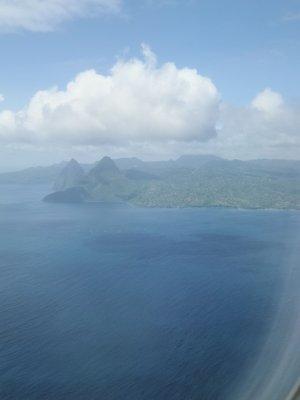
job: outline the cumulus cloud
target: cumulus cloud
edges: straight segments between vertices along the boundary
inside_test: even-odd
[[[73,155],[77,152],[89,154],[110,154],[114,156],[138,155],[150,158],[163,158],[186,153],[212,153],[231,158],[299,158],[300,150],[300,105],[287,102],[281,94],[267,88],[257,94],[247,106],[239,107],[221,101],[219,92],[211,80],[199,74],[194,68],[178,68],[173,62],[159,65],[155,55],[147,45],[142,45],[143,58],[117,61],[108,74],[101,74],[92,69],[78,74],[62,91],[55,87],[37,92],[23,109],[18,111],[6,110],[0,112],[0,141],[3,146],[29,146],[45,150],[55,148],[68,150]]]
[[[121,6],[121,0],[0,0],[0,29],[4,31],[27,30],[35,32],[40,32],[52,31],[64,21],[84,17],[90,17],[98,14],[109,13],[115,13],[119,11]]]
[[[218,137],[206,146],[220,154],[235,158],[258,158],[262,157],[273,158],[299,158],[300,150],[300,104],[290,104],[283,100],[282,95],[267,88],[258,94],[252,101],[249,106],[243,107],[237,107],[223,103],[221,109],[220,115],[221,127],[218,132]]]
[[[251,104],[252,107],[257,110],[263,112],[267,114],[272,114],[274,115],[279,112],[283,106],[284,100],[283,102],[283,97],[278,93],[273,91],[269,88],[266,88],[266,89],[257,95],[253,100]]]
[[[119,60],[107,75],[101,74],[92,69],[78,74],[73,81],[69,82],[65,90],[55,88],[37,92],[24,109],[17,112],[6,110],[0,113],[0,138],[1,142],[46,143],[67,143],[73,145],[123,145],[132,142],[137,143],[179,141],[205,141],[216,135],[215,125],[218,117],[220,97],[217,90],[211,80],[200,75],[195,69],[185,68],[177,68],[175,64],[169,62],[158,67],[155,55],[148,46],[142,45],[144,59]]]

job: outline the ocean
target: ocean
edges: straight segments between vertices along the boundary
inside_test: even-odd
[[[239,210],[218,208],[188,209],[148,209],[116,204],[45,204],[40,199],[50,190],[45,186],[0,185],[0,400],[7,400],[279,400],[283,399],[300,373],[299,352],[299,244],[300,213],[295,211],[255,210]]]

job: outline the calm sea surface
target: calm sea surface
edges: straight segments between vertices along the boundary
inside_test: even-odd
[[[44,187],[1,186],[0,191],[0,400],[218,400],[261,399],[280,400],[299,372],[297,337],[299,294],[299,237],[300,213],[291,211],[253,211],[218,209],[146,209],[117,205],[70,205],[46,204],[40,201],[48,189]]]

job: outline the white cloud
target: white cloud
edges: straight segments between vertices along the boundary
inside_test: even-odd
[[[217,138],[209,143],[207,147],[217,153],[234,158],[294,158],[299,159],[300,151],[300,104],[287,104],[281,95],[269,89],[265,89],[255,97],[249,107],[236,107],[226,104],[222,104],[220,117],[222,129],[219,130]]]
[[[67,20],[84,17],[90,17],[98,14],[107,13],[114,13],[119,11],[121,6],[121,0],[0,0],[0,28],[2,31],[27,30],[36,32],[40,31],[42,32],[54,30],[58,25]]]
[[[259,111],[265,112],[267,114],[274,114],[280,112],[283,106],[284,101],[283,100],[282,96],[278,93],[273,91],[269,88],[266,88],[266,89],[257,95],[253,100],[251,104],[253,108]]]
[[[0,95],[0,102],[3,102],[5,99],[3,95],[1,93]]]
[[[200,75],[195,69],[179,68],[173,63],[168,63],[158,66],[155,55],[147,45],[142,45],[144,59],[119,60],[107,75],[91,70],[82,72],[71,81],[64,90],[54,88],[37,92],[22,110],[15,112],[8,110],[0,111],[0,141],[3,149],[7,146],[30,146],[33,152],[34,147],[45,150],[57,148],[57,155],[61,151],[65,154],[69,151],[71,155],[80,154],[110,154],[114,156],[138,155],[148,158],[164,158],[185,153],[214,153],[231,158],[300,158],[300,105],[287,103],[282,95],[268,88],[257,94],[248,106],[238,107],[222,102],[217,89],[211,80]]]
[[[1,142],[50,143],[80,145],[111,145],[120,146],[132,142],[137,143],[179,141],[204,141],[216,135],[215,127],[219,110],[219,94],[213,83],[207,78],[200,75],[196,70],[187,68],[178,69],[172,62],[157,67],[156,56],[147,46],[143,45],[144,60],[134,59],[117,62],[108,75],[103,75],[93,70],[82,72],[61,91],[56,88],[37,92],[30,101],[27,107],[15,113],[9,110],[0,113],[0,138]]]

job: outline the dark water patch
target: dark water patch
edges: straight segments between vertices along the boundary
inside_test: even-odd
[[[258,271],[255,262],[259,260],[261,264],[265,253],[271,266],[277,254],[283,253],[284,246],[280,243],[274,243],[266,241],[261,241],[250,238],[230,235],[206,234],[191,235],[190,239],[177,240],[161,235],[154,235],[142,233],[104,233],[95,237],[91,240],[86,241],[86,246],[93,250],[102,254],[107,253],[124,253],[137,260],[147,260],[152,262],[156,259],[171,257],[176,257],[187,262],[191,260],[201,263],[203,257],[212,261],[211,268],[219,266],[218,260],[222,259],[222,267],[230,266],[237,262],[241,268]],[[268,256],[273,252],[272,259]]]

